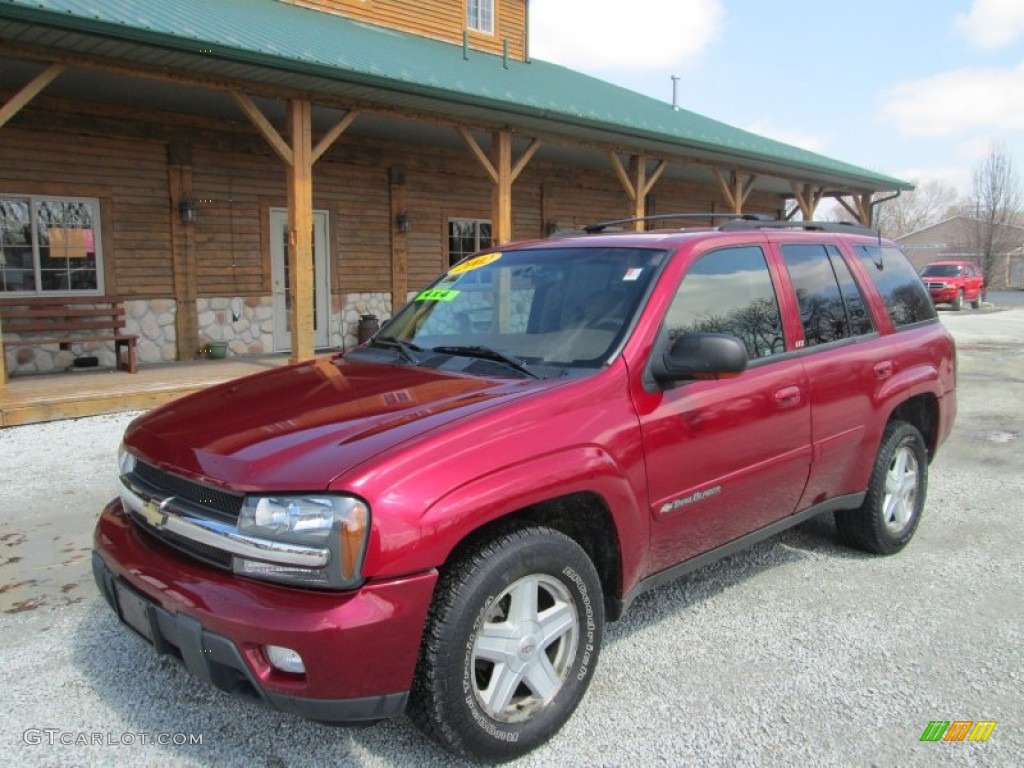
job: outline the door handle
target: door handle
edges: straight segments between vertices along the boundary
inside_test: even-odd
[[[878,379],[886,379],[890,377],[894,374],[895,368],[893,361],[882,361],[874,365],[873,368],[875,374]]]
[[[776,404],[781,408],[786,408],[794,406],[800,403],[801,399],[801,389],[797,386],[787,386],[775,392],[774,397]]]

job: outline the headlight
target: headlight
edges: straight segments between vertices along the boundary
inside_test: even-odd
[[[336,495],[275,495],[246,497],[238,519],[237,528],[239,533],[254,538],[294,544],[326,547],[330,552],[330,560],[324,568],[308,568],[287,564],[274,563],[270,550],[266,559],[235,557],[233,568],[236,573],[265,580],[309,586],[346,588],[358,586],[369,529],[370,512],[368,506],[358,498]]]
[[[129,453],[123,444],[119,447],[118,456],[118,464],[120,476],[124,476],[129,474],[134,471],[136,464],[136,458],[133,453]]]

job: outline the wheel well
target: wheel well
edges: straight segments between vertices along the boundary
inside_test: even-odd
[[[541,525],[557,530],[574,540],[586,553],[593,563],[600,579],[604,596],[606,620],[613,621],[621,615],[621,565],[619,540],[612,516],[603,499],[596,493],[581,492],[548,500],[513,512],[476,529],[457,544],[449,555],[446,565],[466,552],[475,548],[504,531],[530,524]]]
[[[934,395],[928,394],[922,394],[909,399],[898,406],[890,416],[889,421],[904,421],[914,426],[921,433],[930,457],[934,456],[937,438],[938,402]]]

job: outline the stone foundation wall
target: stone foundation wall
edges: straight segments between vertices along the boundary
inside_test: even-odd
[[[391,293],[352,293],[333,296],[330,344],[337,349],[350,349],[358,345],[358,327],[362,315],[374,314],[382,325],[391,315]]]
[[[196,341],[197,349],[202,341],[227,341],[227,355],[258,355],[274,352],[274,322],[271,296],[251,296],[247,297],[218,297],[197,299],[199,337]]]
[[[139,337],[136,347],[137,362],[142,364],[172,361],[176,359],[176,330],[175,326],[176,302],[172,299],[149,299],[125,301],[125,332]],[[71,368],[75,357],[97,357],[99,367],[116,367],[116,361],[113,342],[91,342],[70,344],[68,349],[62,349],[57,344],[35,345],[29,333],[24,346],[11,344],[7,347],[6,358],[7,371],[11,374],[46,373],[60,372]],[[18,334],[6,334],[9,340],[16,339]]]

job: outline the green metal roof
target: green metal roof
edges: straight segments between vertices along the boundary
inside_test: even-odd
[[[874,190],[911,189],[908,183],[739,129],[555,64],[537,60],[524,62],[472,50],[465,60],[462,47],[272,0],[0,0],[0,36],[8,36],[5,26],[21,23],[32,28],[12,37],[37,44],[175,67],[175,61],[162,62],[155,50],[189,55],[188,69],[239,77],[255,68],[276,72],[278,84],[297,85],[296,75],[358,86],[365,92],[390,96],[392,104],[442,103],[450,114],[471,115],[473,109],[502,117],[511,125],[543,125],[550,132],[596,138],[610,134],[625,144],[636,143],[769,171],[773,169],[819,176],[832,182]],[[39,35],[39,29],[80,33],[94,43],[65,43],[63,37]],[[105,49],[97,40],[121,44]]]

